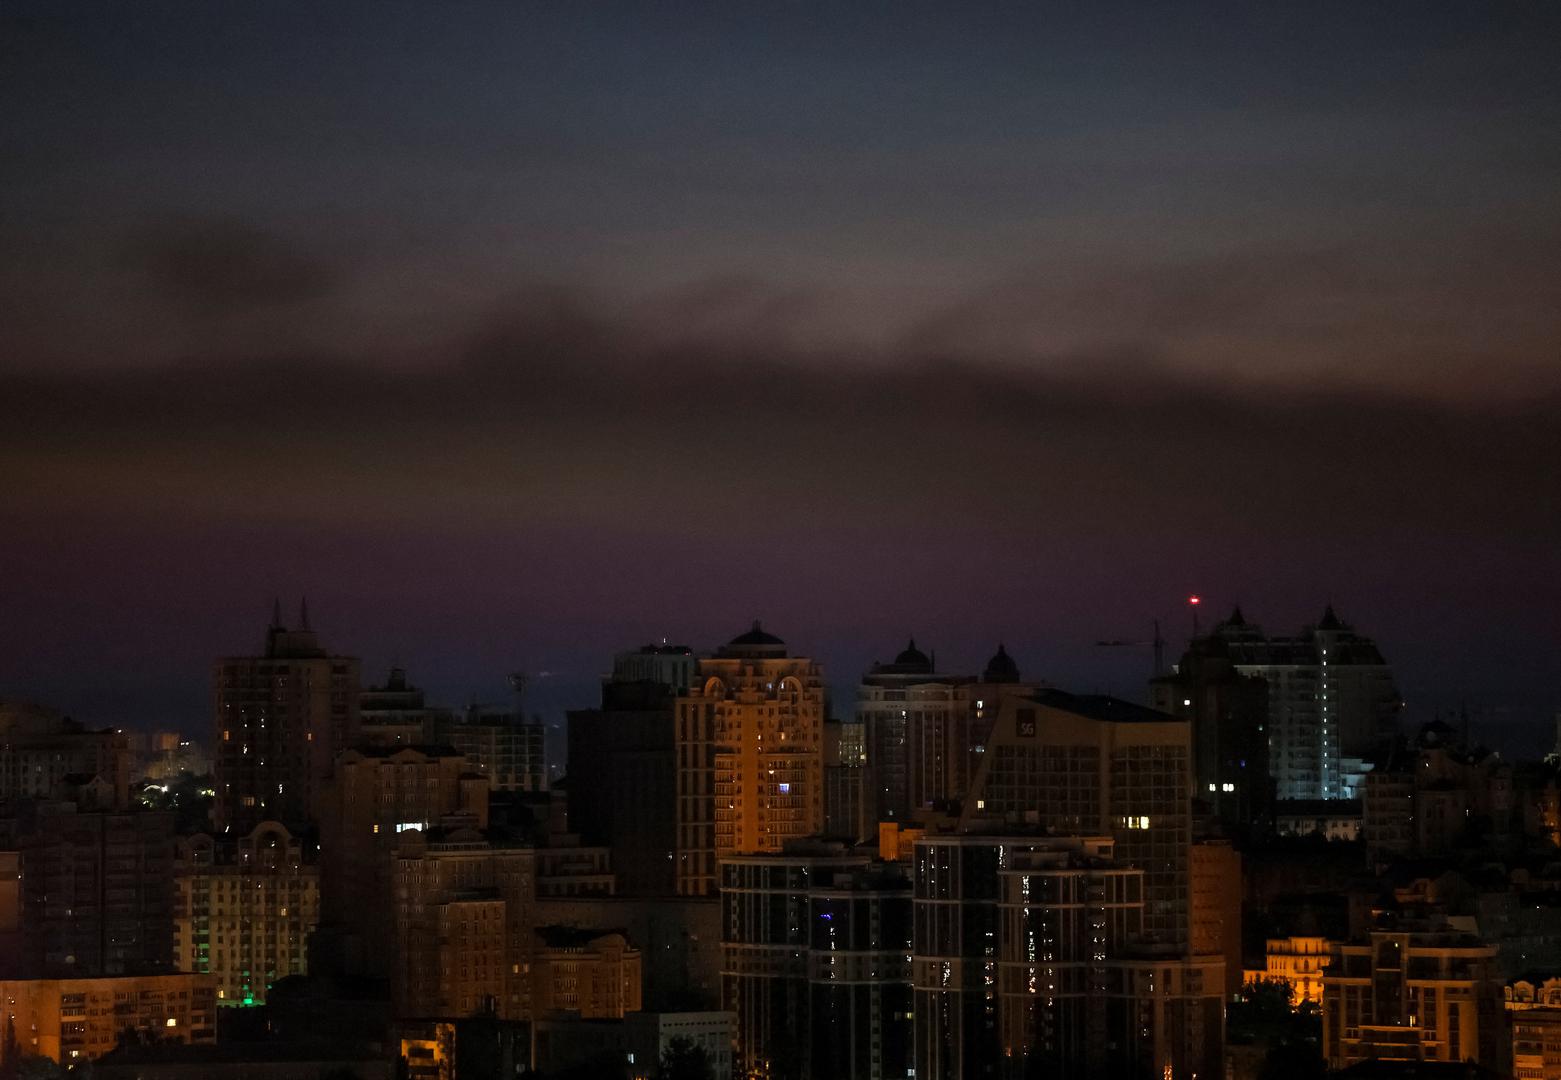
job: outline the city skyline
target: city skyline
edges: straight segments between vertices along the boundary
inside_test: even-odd
[[[1142,704],[1150,699],[1149,674],[1153,666],[1152,623],[1122,627],[1128,637],[1110,639],[1127,647],[1101,648],[1102,636],[1045,644],[1033,650],[1026,635],[995,636],[985,645],[968,633],[935,641],[919,628],[881,644],[848,639],[837,628],[823,627],[817,636],[776,628],[787,642],[820,658],[832,716],[847,718],[854,712],[858,685],[874,665],[894,658],[910,637],[939,657],[940,670],[975,677],[999,643],[1010,649],[1026,680],[1041,680],[1080,693],[1106,693]],[[315,598],[311,622],[331,654],[360,659],[364,687],[382,685],[393,666],[442,707],[460,708],[474,702],[508,709],[516,701],[511,675],[525,675],[525,710],[556,726],[569,710],[592,707],[617,652],[663,641],[692,648],[695,655],[714,655],[724,639],[753,620],[714,625],[707,641],[685,634],[661,632],[617,641],[589,654],[552,651],[537,664],[505,663],[503,654],[490,650],[491,667],[424,661],[439,651],[385,645],[373,630],[363,636],[380,642],[378,656],[357,646]],[[1546,698],[1537,697],[1525,708],[1508,700],[1486,701],[1467,695],[1433,699],[1409,676],[1397,641],[1386,641],[1388,663],[1398,675],[1406,709],[1397,726],[1406,733],[1437,717],[1461,724],[1466,713],[1474,739],[1517,757],[1535,757],[1555,748],[1556,729]],[[204,737],[210,706],[209,670],[213,657],[208,657],[188,686],[169,698],[176,705],[159,710],[131,691],[94,687],[89,691],[20,678],[10,681],[5,697],[57,707],[88,726],[120,726],[132,730],[176,729]],[[1199,596],[1199,605],[1183,604],[1160,620],[1166,672],[1179,662],[1191,634],[1194,617],[1204,635],[1231,614],[1212,597]],[[1258,617],[1256,605],[1240,605],[1250,621],[1271,633],[1291,633],[1318,623],[1323,611],[1288,622]],[[259,648],[271,616],[246,620],[253,631],[224,651],[243,653]],[[1376,626],[1354,617],[1353,608],[1340,604],[1345,623],[1383,642]],[[299,613],[296,602],[281,608],[283,626],[298,627]],[[1046,664],[1047,657],[1072,659],[1077,672]],[[104,709],[109,696],[135,705]],[[870,658],[856,667],[844,666],[864,654]],[[1115,627],[1100,623],[1103,636]],[[1173,624],[1186,619],[1184,631]],[[816,639],[829,644],[814,649]]]
[[[0,27],[0,1080],[315,1080],[1285,1080],[1442,1075],[1561,1080],[1561,182],[1561,4],[1322,0],[1311,3],[667,3],[7,0]]]

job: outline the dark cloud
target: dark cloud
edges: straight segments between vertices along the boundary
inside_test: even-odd
[[[223,219],[169,222],[137,231],[123,240],[119,254],[127,267],[142,274],[165,299],[197,317],[218,317],[294,307],[328,298],[340,284],[340,271],[326,259],[279,235],[240,221]]]
[[[201,674],[212,652],[240,649],[271,592],[308,591],[331,616],[335,643],[373,658],[406,657],[454,696],[525,658],[576,677],[559,707],[589,700],[595,670],[615,648],[664,632],[705,645],[758,613],[823,658],[841,684],[906,632],[929,633],[974,664],[999,634],[1051,677],[1075,686],[1137,692],[1140,664],[1091,656],[1088,641],[1130,632],[1189,588],[1240,601],[1282,630],[1329,595],[1388,647],[1414,703],[1510,703],[1529,728],[1552,705],[1561,536],[1561,436],[1552,421],[1561,396],[1463,401],[1196,377],[1145,347],[1036,358],[997,354],[953,357],[934,349],[798,354],[761,329],[769,315],[721,322],[721,310],[773,311],[750,285],[681,291],[663,310],[609,304],[572,287],[529,288],[418,368],[325,353],[106,371],[0,373],[0,551],[9,617],[0,652],[25,658],[27,692],[72,702],[82,664],[158,673],[149,687],[118,683],[159,724],[160,685],[199,723]]]
[[[712,325],[700,311],[728,309],[729,289],[681,295],[664,313],[605,316],[589,295],[565,288],[535,288],[421,368],[399,370],[330,355],[76,375],[11,375],[0,386],[0,451],[21,493],[54,507],[87,506],[129,492],[140,506],[165,497],[182,513],[415,519],[432,508],[503,520],[521,507],[597,520],[655,505],[670,477],[690,491],[713,486],[721,495],[688,508],[688,527],[782,526],[801,505],[846,524],[946,508],[1010,533],[1051,522],[1094,531],[1136,528],[1141,520],[1182,536],[1212,526],[1254,538],[1299,531],[1533,536],[1561,533],[1561,515],[1548,480],[1561,473],[1561,436],[1548,420],[1561,396],[1455,403],[1364,390],[1235,382],[1174,367],[1146,347],[1082,352],[1048,358],[956,357],[932,348],[884,354],[798,355],[768,336]]]

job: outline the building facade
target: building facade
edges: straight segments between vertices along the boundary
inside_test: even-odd
[[[1290,986],[1292,1005],[1313,1004],[1321,1007],[1323,1000],[1323,976],[1331,959],[1335,943],[1319,936],[1293,936],[1285,938],[1270,938],[1265,943],[1265,966],[1261,969],[1248,969],[1243,974],[1244,983],[1250,985],[1262,982],[1282,982]]]
[[[962,827],[995,831],[1005,828],[1040,828],[1058,835],[1113,836],[1116,858],[1145,872],[1144,937],[1157,943],[1186,947],[1189,929],[1191,817],[1190,786],[1190,733],[1188,721],[1108,697],[1070,695],[1050,688],[1004,698],[960,819]]]
[[[1365,758],[1392,740],[1402,704],[1392,673],[1376,644],[1340,620],[1330,605],[1316,624],[1291,637],[1267,637],[1259,627],[1246,621],[1239,608],[1211,634],[1238,674],[1263,678],[1267,686],[1269,767],[1278,799],[1330,799],[1359,797],[1351,785],[1358,780],[1359,770],[1346,768],[1347,760]]]
[[[1335,946],[1323,979],[1323,1050],[1331,1068],[1342,1069],[1363,1060],[1469,1062],[1504,1072],[1510,1067],[1511,1042],[1503,1010],[1504,988],[1498,972],[1496,947],[1429,921],[1407,922],[1372,930],[1363,940]]]
[[[264,821],[277,821],[297,831],[319,819],[321,790],[335,759],[357,739],[361,665],[356,658],[330,655],[310,628],[306,606],[300,611],[300,629],[282,626],[279,607],[266,631],[264,649],[259,657],[230,657],[217,661],[214,670],[214,820],[219,830],[247,833]]]
[[[155,811],[102,812],[80,811],[70,804],[38,804],[23,824],[20,840],[21,910],[23,969],[30,974],[64,977],[112,976],[172,970],[173,922],[174,814]]]
[[[624,656],[639,660],[639,653],[621,655],[612,676],[603,682],[601,708],[568,713],[568,807],[570,827],[588,844],[608,846],[623,894],[664,897],[676,894],[680,860],[679,776],[675,702],[680,686],[638,676],[663,670],[658,664],[625,663]],[[659,652],[651,654],[651,660],[665,659],[679,670],[687,659],[680,653],[664,657]]]
[[[1275,788],[1270,771],[1269,690],[1265,678],[1238,670],[1223,636],[1198,637],[1173,671],[1152,681],[1150,703],[1154,709],[1187,719],[1191,724],[1193,795],[1230,834],[1243,835],[1253,828],[1262,829],[1271,816]],[[1238,609],[1231,619],[1238,623],[1243,620]]]
[[[1223,958],[1225,966],[1225,991],[1228,995],[1238,992],[1242,983],[1242,912],[1243,882],[1240,853],[1226,840],[1201,840],[1190,847],[1190,913],[1189,953],[1195,956],[1218,956]]]
[[[211,1044],[216,1042],[215,989],[210,976],[187,973],[123,977],[0,981],[0,1026],[15,1032],[18,1047],[25,1053],[41,1056],[64,1065],[89,1061],[113,1050],[126,1030],[137,1032],[142,1038],[174,1043]]]
[[[307,973],[307,942],[319,919],[319,876],[316,845],[294,836],[278,823],[264,823],[234,842],[202,834],[180,838],[176,847],[173,963],[177,970],[213,975],[219,1005],[240,1006],[264,1003],[268,989],[279,979]]]
[[[698,685],[678,698],[676,735],[678,825],[676,887],[680,895],[706,895],[716,891],[717,860],[732,854],[779,851],[787,841],[818,834],[824,824],[823,759],[824,688],[822,671],[811,659],[788,656],[784,642],[756,625],[698,664]]]
[[[133,763],[128,736],[114,729],[93,731],[49,708],[25,703],[0,701],[0,800],[58,798],[70,779],[97,777],[108,787],[112,794],[105,809],[123,809],[128,806]]]
[[[324,792],[320,829],[320,927],[313,944],[311,969],[330,974],[388,977],[396,957],[394,911],[395,857],[402,834],[446,826],[482,829],[488,826],[488,779],[468,769],[464,757],[445,747],[360,747],[341,754]]]
[[[641,953],[622,932],[558,926],[538,927],[531,960],[531,1011],[536,1017],[564,1011],[576,1013],[584,1020],[624,1019],[625,1014],[639,1011],[642,1006],[642,974]]]
[[[535,860],[533,848],[499,846],[474,827],[405,830],[397,839],[394,863],[394,891],[387,893],[394,919],[394,935],[390,950],[392,996],[399,1017],[463,1017],[479,1013],[510,1021],[531,1018],[531,976]]]
[[[875,664],[862,680],[857,693],[856,719],[862,726],[866,745],[868,808],[872,821],[908,821],[913,810],[959,797],[968,787],[971,760],[972,678],[936,673],[933,661],[911,640],[890,664]]]
[[[795,843],[783,853],[729,857],[722,860],[723,1002],[737,1016],[736,1071],[741,1076],[763,1075],[788,1080],[845,1076],[899,1080],[911,1066],[911,1009],[908,959],[911,946],[909,885],[901,873],[830,842]]]

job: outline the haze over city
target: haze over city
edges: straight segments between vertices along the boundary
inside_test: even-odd
[[[1561,1080],[1561,76],[1557,3],[642,3],[11,0],[0,6],[0,1080]]]

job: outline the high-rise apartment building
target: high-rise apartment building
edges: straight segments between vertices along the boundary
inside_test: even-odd
[[[862,679],[857,698],[857,721],[862,724],[866,742],[871,820],[907,822],[913,810],[958,797],[967,787],[970,758],[972,709],[969,688],[974,678],[936,673],[933,659],[917,648],[913,638],[891,663],[874,665]]]
[[[359,747],[342,754],[323,793],[321,821],[321,886],[320,928],[313,949],[311,969],[331,974],[389,976],[395,960],[394,859],[400,834],[445,825],[485,828],[488,822],[488,779],[471,771],[462,756],[444,747]]]
[[[1251,829],[1264,829],[1271,818],[1274,787],[1269,765],[1269,691],[1266,679],[1237,670],[1224,637],[1214,635],[1195,639],[1175,670],[1152,681],[1150,703],[1153,708],[1190,721],[1192,741],[1193,797],[1209,809],[1226,831],[1240,835]]]
[[[154,811],[100,812],[80,811],[70,804],[45,803],[36,805],[20,826],[21,913],[23,965],[27,973],[63,977],[91,977],[171,971],[173,911],[174,814]]]
[[[1278,799],[1338,799],[1359,797],[1361,759],[1392,740],[1402,704],[1391,671],[1376,644],[1340,620],[1329,605],[1318,623],[1291,637],[1267,637],[1259,627],[1247,622],[1239,608],[1211,633],[1221,649],[1238,674],[1260,677],[1267,683],[1269,767]]]
[[[723,1000],[737,1017],[737,1072],[791,1080],[844,1076],[883,1080],[905,1077],[911,1065],[911,1011],[908,956],[911,948],[910,889],[900,868],[872,863],[868,856],[849,853],[843,844],[795,842],[785,852],[722,858]]]
[[[497,792],[542,792],[547,788],[543,724],[527,720],[520,709],[499,709],[472,705],[460,714],[441,718],[435,730],[435,744],[452,746],[465,757],[469,767],[488,778],[491,790]]]
[[[681,857],[679,808],[686,805],[678,797],[679,758],[675,733],[677,696],[687,690],[695,660],[686,646],[650,646],[617,655],[612,675],[603,681],[601,705],[596,709],[571,711],[568,716],[568,803],[570,826],[588,844],[609,846],[621,893],[642,896],[674,896]]]
[[[1189,723],[1166,714],[1108,697],[1071,695],[1049,688],[1003,699],[961,818],[962,826],[992,830],[1008,826],[1040,827],[1058,835],[1114,836],[1116,858],[1145,872],[1144,933],[1149,940],[1185,948],[1188,939],[1189,857],[1191,834]]]
[[[676,701],[677,815],[676,887],[680,895],[707,895],[717,890],[717,858],[740,853],[779,851],[786,841],[816,834],[823,826],[823,756],[824,689],[821,669],[811,659],[788,656],[784,642],[756,625],[698,663],[697,684]]]
[[[307,973],[307,940],[318,922],[319,884],[316,846],[269,822],[238,839],[200,834],[178,840],[175,866],[174,965],[177,970],[213,975],[219,1004],[234,1006],[264,1004],[268,990],[278,979]]]
[[[913,638],[890,664],[877,664],[864,676],[857,693],[856,720],[862,725],[866,759],[866,810],[869,826],[884,821],[907,822],[916,811],[959,803],[968,792],[1002,699],[1037,688],[1021,682],[1017,666],[1001,644],[980,677],[936,672],[934,658],[918,648]]]
[[[1223,1050],[1223,964],[1218,958],[1189,958],[1142,941],[1147,875],[1116,859],[1110,837],[1047,836],[1032,832],[929,834],[915,842],[915,1075],[936,1080],[1034,1077],[1151,1076],[1178,1079],[1215,1075]]]
[[[393,667],[383,686],[364,688],[359,695],[356,744],[389,747],[421,745],[453,747],[465,757],[470,768],[487,776],[491,791],[538,792],[547,789],[543,725],[526,719],[518,703],[514,709],[473,704],[462,710],[428,704],[423,690],[409,683],[404,668]]]
[[[291,829],[302,829],[318,819],[321,788],[335,760],[357,737],[361,666],[356,658],[330,655],[309,625],[307,607],[302,607],[298,630],[284,627],[278,607],[266,632],[262,656],[219,659],[214,668],[215,723],[214,727],[215,821],[219,830],[247,834],[263,821],[277,821]]]
[[[876,832],[876,823],[869,821],[865,804],[868,786],[867,782],[865,725],[858,720],[830,720],[824,722],[823,769],[825,788],[825,814],[824,835],[830,838],[855,842],[868,838]]]
[[[940,1080],[1008,1076],[1007,1065],[1022,1067],[1030,1054],[1056,1067],[1089,1040],[1089,1027],[1074,1007],[1081,994],[1086,998],[1099,977],[1090,969],[1108,958],[1107,935],[1136,936],[1142,919],[1142,873],[1109,865],[1109,839],[947,834],[925,836],[915,843],[913,976],[916,1075]],[[1090,872],[1099,879],[1093,887],[1067,880],[1067,873]],[[1090,911],[1083,903],[1086,893],[1099,902]],[[1069,1012],[1067,1028],[1059,1026],[1060,1012]],[[1007,871],[1021,867],[1021,875],[1008,878]]]
[[[430,828],[405,831],[397,839],[394,861],[394,887],[383,900],[393,911],[394,936],[389,945],[392,996],[401,1017],[459,1017],[481,1013],[511,1020],[530,1019],[535,852],[529,847],[512,847],[495,842],[476,827]]]
[[[1541,835],[1550,831],[1543,821],[1544,787],[1535,792],[1538,814],[1526,813],[1518,803],[1513,766],[1496,752],[1467,746],[1451,727],[1437,720],[1424,724],[1412,742],[1396,750],[1363,780],[1361,834],[1370,857],[1380,860],[1396,857],[1436,857],[1475,841],[1471,827],[1476,820],[1495,833],[1506,833],[1513,825],[1531,823]]]
[[[913,941],[911,887],[903,866],[878,863],[859,869],[825,875],[810,882],[809,897],[811,938],[808,962],[811,1064],[813,1077],[847,1076],[873,1080],[894,1080],[911,1075],[914,1047],[910,956]]]
[[[423,690],[408,681],[405,669],[398,666],[391,668],[383,685],[364,688],[359,695],[359,719],[358,740],[363,744],[394,747],[399,746],[439,744],[438,729],[451,718],[453,710],[443,706],[428,704]]]

